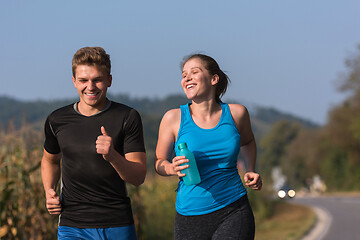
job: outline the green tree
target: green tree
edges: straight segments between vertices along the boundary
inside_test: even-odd
[[[329,190],[337,191],[342,190],[356,190],[360,189],[360,88],[360,44],[357,52],[344,61],[348,71],[342,75],[339,90],[347,93],[347,99],[339,105],[335,107],[329,112],[328,121],[321,129],[309,131],[300,131],[295,138],[284,151],[281,165],[290,183],[299,186],[305,182],[307,178],[311,178],[313,175],[318,174],[324,179]]]
[[[289,145],[297,136],[301,128],[298,123],[292,123],[288,121],[279,121],[273,125],[271,130],[260,142],[260,148],[261,154],[259,158],[259,166],[265,178],[270,179],[271,172],[274,167],[281,166],[286,159],[283,158],[286,152],[286,149]]]
[[[360,45],[359,45],[356,53],[350,56],[345,62],[348,72],[342,75],[341,82],[339,90],[348,94],[346,100],[340,105],[332,109],[329,115],[329,120],[325,127],[326,136],[328,144],[328,151],[327,156],[324,161],[323,171],[327,171],[328,174],[333,177],[337,176],[337,183],[334,183],[337,188],[346,189],[360,189],[360,185],[359,181],[360,177]],[[333,183],[331,178],[326,180]]]
[[[307,182],[307,180],[312,178],[314,175],[318,175],[320,170],[320,162],[324,157],[324,152],[325,146],[324,142],[323,129],[301,129],[295,139],[291,142],[287,148],[285,153],[282,159],[282,168],[287,178],[289,184],[294,187],[297,188],[303,187]]]

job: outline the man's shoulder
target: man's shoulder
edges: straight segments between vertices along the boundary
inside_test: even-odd
[[[49,114],[49,117],[57,117],[62,116],[74,111],[74,103],[58,108]]]
[[[139,112],[134,108],[124,104],[117,102],[112,101],[110,109],[112,109],[112,111],[116,111],[116,112],[125,114],[127,116],[131,115],[132,116],[140,115],[139,114]]]
[[[112,101],[111,102],[111,108],[118,110],[129,111],[133,109],[133,108],[129,106],[118,102]]]

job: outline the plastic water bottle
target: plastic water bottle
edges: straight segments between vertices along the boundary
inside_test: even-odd
[[[184,156],[190,161],[188,162],[180,165],[189,165],[189,167],[185,169],[184,168],[181,172],[186,174],[183,178],[185,185],[194,185],[200,183],[201,181],[195,158],[192,152],[187,148],[187,144],[185,143],[181,143],[178,145],[179,153],[178,151],[178,156]]]

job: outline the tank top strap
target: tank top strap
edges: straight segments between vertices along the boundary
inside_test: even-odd
[[[189,109],[189,103],[188,103],[184,105],[182,105],[180,106],[181,112],[181,125],[183,125],[187,123],[190,123],[191,117]]]
[[[223,112],[222,123],[230,124],[231,125],[236,129],[237,129],[236,125],[232,116],[229,105],[226,103],[221,103],[222,108]]]
[[[195,125],[191,116],[189,108],[190,103],[186,103],[188,104],[182,105],[180,106],[181,112],[181,126],[188,125]],[[217,124],[220,125],[225,122],[228,123],[229,123],[235,126],[230,110],[230,109],[227,103],[220,103],[220,104],[222,108],[222,112],[220,120],[221,121]]]
[[[188,105],[190,104],[186,104],[184,105],[180,105],[181,113],[181,117],[184,117],[182,116],[186,114],[187,111],[188,113]]]
[[[230,109],[227,103],[220,103],[222,108],[222,121],[229,122],[229,121],[232,122],[232,116],[230,110]]]
[[[192,126],[192,120],[189,109],[189,103],[188,103],[184,105],[180,105],[181,113],[181,120],[180,127],[178,133],[178,137],[180,133],[181,134],[183,128],[188,126]]]

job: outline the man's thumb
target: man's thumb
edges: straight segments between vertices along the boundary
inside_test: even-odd
[[[49,188],[48,193],[52,198],[55,198],[57,195],[56,191],[54,189],[50,189]]]
[[[107,136],[108,136],[108,135],[106,131],[104,126],[101,126],[101,131],[102,135]]]

